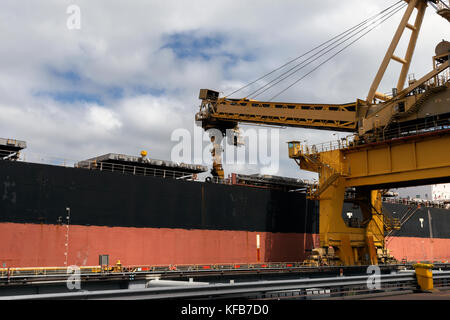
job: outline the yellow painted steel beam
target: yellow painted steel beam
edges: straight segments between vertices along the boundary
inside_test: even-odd
[[[355,131],[357,122],[356,119],[357,103],[339,104],[318,104],[296,103],[269,102],[246,100],[247,99],[236,100],[221,98],[215,102],[211,102],[211,106],[207,112],[199,113],[198,120],[205,121],[212,121],[216,120],[234,122],[259,123],[295,127],[304,127],[329,130],[335,130],[351,132]],[[209,103],[205,99],[203,103]]]
[[[373,99],[388,66],[390,62],[393,57],[398,44],[405,29],[409,23],[409,19],[415,7],[422,3],[420,0],[412,0],[408,2],[408,6],[396,31],[394,35],[390,45],[380,66],[371,86],[368,94],[366,100],[368,103],[372,103]],[[406,63],[407,68],[402,68],[402,73],[406,73],[410,63]],[[412,51],[414,48],[414,46],[408,48],[412,56]],[[410,40],[410,44],[415,44],[415,39]],[[412,38],[416,38],[415,37],[414,33],[418,33],[415,31],[412,36]],[[417,21],[420,22],[421,18]],[[425,5],[423,11],[426,7]]]
[[[426,8],[426,2],[419,2],[417,5],[417,13],[415,21],[414,26],[407,24],[406,26],[412,31],[410,39],[406,53],[404,60],[403,58],[404,63],[401,70],[397,85],[397,90],[400,91],[404,88],[406,78],[410,65],[416,44],[420,30],[423,20]]]
[[[411,185],[417,185],[419,181],[423,181],[437,179],[450,179],[450,132],[446,131],[445,133],[439,132],[410,137],[406,139],[389,141],[375,145],[370,145],[359,148],[352,148],[343,151],[345,159],[346,174],[345,181],[345,187],[366,186],[375,186],[401,184],[404,186]]]
[[[319,238],[321,247],[333,246],[343,264],[354,264],[367,263],[367,257],[371,258],[369,263],[376,263],[376,250],[384,248],[384,232],[394,222],[381,210],[381,198],[378,189],[384,189],[388,186],[399,184],[403,186],[418,185],[420,181],[430,181],[441,178],[443,182],[450,182],[450,129],[433,131],[417,135],[357,146],[346,146],[327,151],[318,151],[314,148],[302,146],[299,141],[289,141],[289,156],[297,161],[301,169],[319,172],[319,185],[317,195],[320,202]],[[359,201],[365,223],[359,228],[352,227],[344,222],[342,213],[345,191],[349,187],[356,187],[356,194],[355,201]]]

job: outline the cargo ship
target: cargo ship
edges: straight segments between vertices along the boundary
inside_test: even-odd
[[[298,179],[271,176],[234,174],[219,182],[208,180],[198,182],[197,175],[208,170],[205,166],[182,164],[146,158],[144,153],[139,157],[117,154],[108,154],[78,162],[72,167],[21,161],[18,154],[27,146],[24,141],[1,139],[0,147],[0,267],[46,267],[75,265],[80,266],[98,265],[100,257],[108,256],[110,262],[120,261],[124,265],[178,265],[283,262],[302,262],[319,242],[319,202],[307,199],[305,190],[308,182]],[[400,200],[386,199],[382,205],[402,223],[402,228],[386,235],[386,246],[398,261],[450,261],[450,210],[443,207],[413,203]],[[342,212],[343,219],[357,218],[360,210],[351,203],[345,203]]]

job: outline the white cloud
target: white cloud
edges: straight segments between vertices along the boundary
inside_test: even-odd
[[[121,117],[126,123],[128,127],[132,127],[143,132],[147,131],[156,134],[161,131],[166,132],[182,126],[187,119],[184,119],[183,114],[183,108],[177,101],[163,97],[153,97],[149,95],[125,99],[118,104],[115,108],[120,113]]]
[[[13,0],[2,1],[0,23],[0,136],[27,140],[30,151],[80,159],[108,152],[137,153],[143,148],[149,148],[155,157],[169,158],[171,149],[170,134],[177,128],[185,128],[191,132],[199,102],[197,98],[199,88],[212,88],[227,93],[267,72],[392,4],[394,0],[337,2],[328,0],[320,4],[290,0],[276,1],[262,0],[244,1],[183,1],[75,1],[81,10],[81,30],[68,30],[66,26],[68,1],[48,0],[23,4]],[[342,103],[365,97],[399,20],[397,15],[325,66],[282,95],[279,100],[292,101]],[[418,77],[430,69],[435,46],[445,35],[449,23],[436,15],[430,6],[426,15],[411,69]],[[305,138],[312,143],[333,140],[332,133],[303,129],[285,129],[280,134],[280,175],[300,176],[295,163],[287,157],[286,141]],[[176,33],[222,39],[216,46],[204,48],[204,52],[211,56],[207,59],[198,56],[180,58],[172,48],[163,48],[170,36]],[[391,70],[383,82],[381,91],[389,91],[396,78]],[[406,48],[403,43],[398,55]],[[229,170],[243,170],[240,166]]]
[[[120,128],[122,125],[121,121],[118,118],[116,114],[112,111],[102,107],[96,106],[89,107],[87,119],[88,123],[95,128],[97,128],[107,133],[112,130]]]

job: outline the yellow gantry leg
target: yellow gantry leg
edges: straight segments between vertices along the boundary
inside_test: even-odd
[[[361,196],[361,208],[366,225],[359,227],[351,227],[346,224],[342,216],[342,206],[344,201],[345,189],[343,181],[345,177],[340,177],[323,192],[320,197],[320,221],[319,225],[320,235],[320,246],[327,248],[333,246],[337,255],[342,264],[347,265],[355,265],[378,264],[377,253],[377,247],[382,248],[384,236],[383,219],[381,212],[381,195],[378,190],[370,191],[371,190],[360,191],[357,196]]]

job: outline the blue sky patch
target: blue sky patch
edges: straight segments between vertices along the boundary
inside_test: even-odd
[[[46,96],[51,98],[56,101],[64,103],[83,102],[91,103],[95,103],[99,105],[103,105],[103,102],[100,96],[96,94],[80,92],[78,91],[64,91],[58,92],[40,91],[33,95],[38,96]]]
[[[178,58],[182,59],[189,58],[200,58],[208,60],[215,55],[214,50],[218,48],[223,44],[225,40],[224,36],[220,35],[210,36],[199,36],[194,33],[190,32],[185,32],[183,33],[175,33],[167,36],[165,43],[165,45],[161,47],[161,49],[168,48],[172,50]]]
[[[81,79],[81,77],[76,71],[72,70],[65,70],[63,71],[57,70],[51,67],[48,68],[50,74],[55,77],[66,81],[72,84],[76,84],[80,83]]]
[[[143,85],[137,85],[132,87],[133,93],[133,94],[144,95],[161,96],[166,93],[166,90],[165,89],[161,89],[149,87],[147,87]]]
[[[225,49],[225,45],[228,40],[224,35],[220,34],[205,36],[198,35],[196,32],[185,32],[181,33],[174,33],[165,37],[165,43],[160,49],[171,49],[178,59],[201,59],[207,61],[211,60],[213,58],[222,58],[222,66],[224,79],[228,79],[233,78],[231,67],[235,66],[240,61],[255,61],[257,58],[257,54],[253,52],[242,52],[239,50],[236,52],[232,52]]]
[[[124,89],[120,87],[116,86],[115,86],[108,88],[106,91],[107,96],[113,99],[121,99],[124,95]]]

